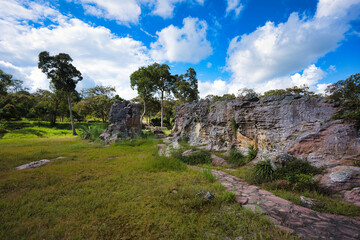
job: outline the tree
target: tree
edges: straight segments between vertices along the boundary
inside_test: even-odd
[[[85,115],[90,115],[101,118],[103,122],[105,122],[111,106],[113,102],[112,97],[113,99],[113,93],[115,92],[115,88],[111,87],[99,86],[95,86],[95,87],[81,90],[81,94],[83,99],[75,106],[79,111],[80,114]]]
[[[294,86],[290,88],[282,89],[277,89],[268,91],[263,94],[263,98],[265,96],[271,95],[275,95],[292,94],[298,94],[306,96],[311,96],[309,97],[316,96],[320,96],[311,91],[309,91],[309,87],[307,85],[303,85],[301,86]]]
[[[71,122],[73,135],[77,135],[75,129],[72,110],[71,101],[71,95],[75,90],[77,83],[83,79],[81,73],[71,64],[72,60],[70,56],[64,53],[60,53],[54,56],[50,56],[48,52],[44,51],[39,54],[39,61],[38,66],[47,76],[50,80],[55,89],[61,91],[65,92],[67,96],[69,108]]]
[[[328,98],[333,99],[341,103],[341,111],[334,116],[336,118],[341,118],[358,121],[356,122],[360,125],[360,72],[351,76],[345,80],[341,80],[335,83],[328,86],[325,92],[328,94]]]
[[[182,104],[194,101],[199,99],[198,83],[198,79],[196,77],[196,72],[193,68],[189,68],[184,76],[183,74],[180,75],[175,77],[174,90],[173,88],[174,95],[178,100],[180,104]]]
[[[4,73],[0,68],[0,96],[4,96],[8,93],[8,89],[13,83],[12,75]]]
[[[152,81],[153,81],[157,91],[160,93],[161,107],[161,129],[163,126],[164,104],[164,101],[165,93],[171,94],[170,93],[173,89],[173,87],[175,80],[174,76],[171,75],[169,69],[170,71],[170,67],[166,64],[162,64],[154,63],[154,64],[149,66],[149,69],[152,77]]]
[[[153,76],[150,70],[150,66],[146,67],[140,67],[138,70],[131,74],[130,79],[131,89],[136,89],[140,98],[143,102],[143,112],[141,116],[140,122],[142,123],[143,118],[146,112],[146,104],[149,99],[151,99],[153,94],[155,90],[155,86]]]

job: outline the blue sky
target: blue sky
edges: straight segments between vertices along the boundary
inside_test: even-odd
[[[37,88],[47,89],[50,81],[37,68],[38,53],[45,50],[52,54],[67,53],[73,58],[74,64],[83,74],[84,80],[78,84],[78,89],[97,85],[114,86],[120,96],[129,99],[137,95],[129,86],[129,75],[141,66],[148,65],[156,62],[168,64],[174,74],[185,73],[187,68],[191,67],[195,69],[198,75],[200,95],[234,93],[243,88],[252,88],[259,92],[305,84],[317,92],[323,92],[327,85],[350,76],[360,71],[360,0],[273,0],[141,0],[60,0],[46,1],[0,0],[0,68],[20,79],[34,92]]]

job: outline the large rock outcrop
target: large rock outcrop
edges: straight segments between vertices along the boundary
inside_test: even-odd
[[[117,100],[111,107],[109,114],[109,120],[110,124],[104,132],[104,133],[100,135],[100,139],[108,143],[114,142],[120,139],[124,139],[131,138],[139,134],[141,130],[140,117],[141,113],[140,112],[140,108],[141,108],[140,104],[134,103],[127,101],[123,101]]]
[[[275,161],[281,156],[289,154],[301,159],[309,161],[313,165],[326,168],[325,175],[320,180],[322,185],[330,190],[337,191],[354,187],[360,186],[360,167],[354,167],[354,162],[360,160],[360,142],[359,131],[354,124],[330,118],[339,110],[339,105],[331,100],[320,97],[311,97],[287,94],[289,95],[277,95],[264,97],[260,100],[256,97],[247,97],[239,99],[220,101],[212,103],[208,100],[177,106],[176,111],[175,124],[173,130],[174,140],[185,139],[192,145],[204,145],[208,150],[223,151],[234,147],[246,153],[251,144],[258,149],[258,159],[268,158]],[[341,179],[333,176],[342,175],[346,176]]]

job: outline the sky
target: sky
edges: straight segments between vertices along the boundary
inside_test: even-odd
[[[78,90],[99,85],[115,87],[119,95],[127,100],[137,96],[136,90],[131,90],[129,76],[140,67],[149,65],[155,62],[168,64],[172,74],[184,74],[189,67],[195,68],[199,82],[200,97],[204,97],[210,94],[219,95],[230,93],[237,94],[240,89],[247,88],[260,92],[307,84],[313,91],[322,93],[329,84],[346,79],[351,75],[360,72],[360,0],[221,0],[54,0],[50,1],[34,0],[0,0],[0,69],[16,78],[24,81],[24,85],[32,91],[49,88],[49,80],[37,67],[39,52],[48,51],[52,55],[67,53],[72,57],[74,66],[81,72],[84,78],[77,86]]]

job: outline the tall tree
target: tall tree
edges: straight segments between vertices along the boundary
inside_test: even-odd
[[[50,56],[47,51],[44,51],[39,54],[39,61],[38,66],[47,76],[50,80],[55,89],[65,92],[67,96],[69,108],[71,122],[73,135],[77,135],[75,129],[72,110],[71,101],[71,95],[75,90],[77,83],[83,79],[81,73],[71,64],[72,60],[70,56],[64,53],[60,53],[54,56]]]
[[[4,96],[8,93],[8,89],[13,83],[12,75],[4,73],[0,68],[0,96]]]
[[[175,76],[176,82],[175,80],[173,92],[175,97],[178,99],[179,103],[183,104],[186,103],[194,101],[199,99],[198,82],[198,80],[196,76],[196,72],[193,68],[189,68],[186,73],[187,74],[182,74],[178,76]]]
[[[170,94],[170,93],[173,89],[173,87],[175,80],[174,76],[171,75],[169,69],[170,71],[170,67],[166,64],[162,64],[154,63],[155,64],[149,66],[149,69],[151,73],[153,81],[157,91],[158,91],[160,95],[161,105],[161,129],[163,126],[164,104],[164,98],[166,93]]]
[[[142,99],[143,103],[143,112],[141,116],[140,122],[142,123],[143,118],[146,112],[146,104],[148,101],[152,96],[155,90],[155,86],[153,76],[150,70],[148,65],[148,67],[141,67],[136,71],[131,74],[130,79],[130,84],[132,89],[136,89],[140,98]]]

